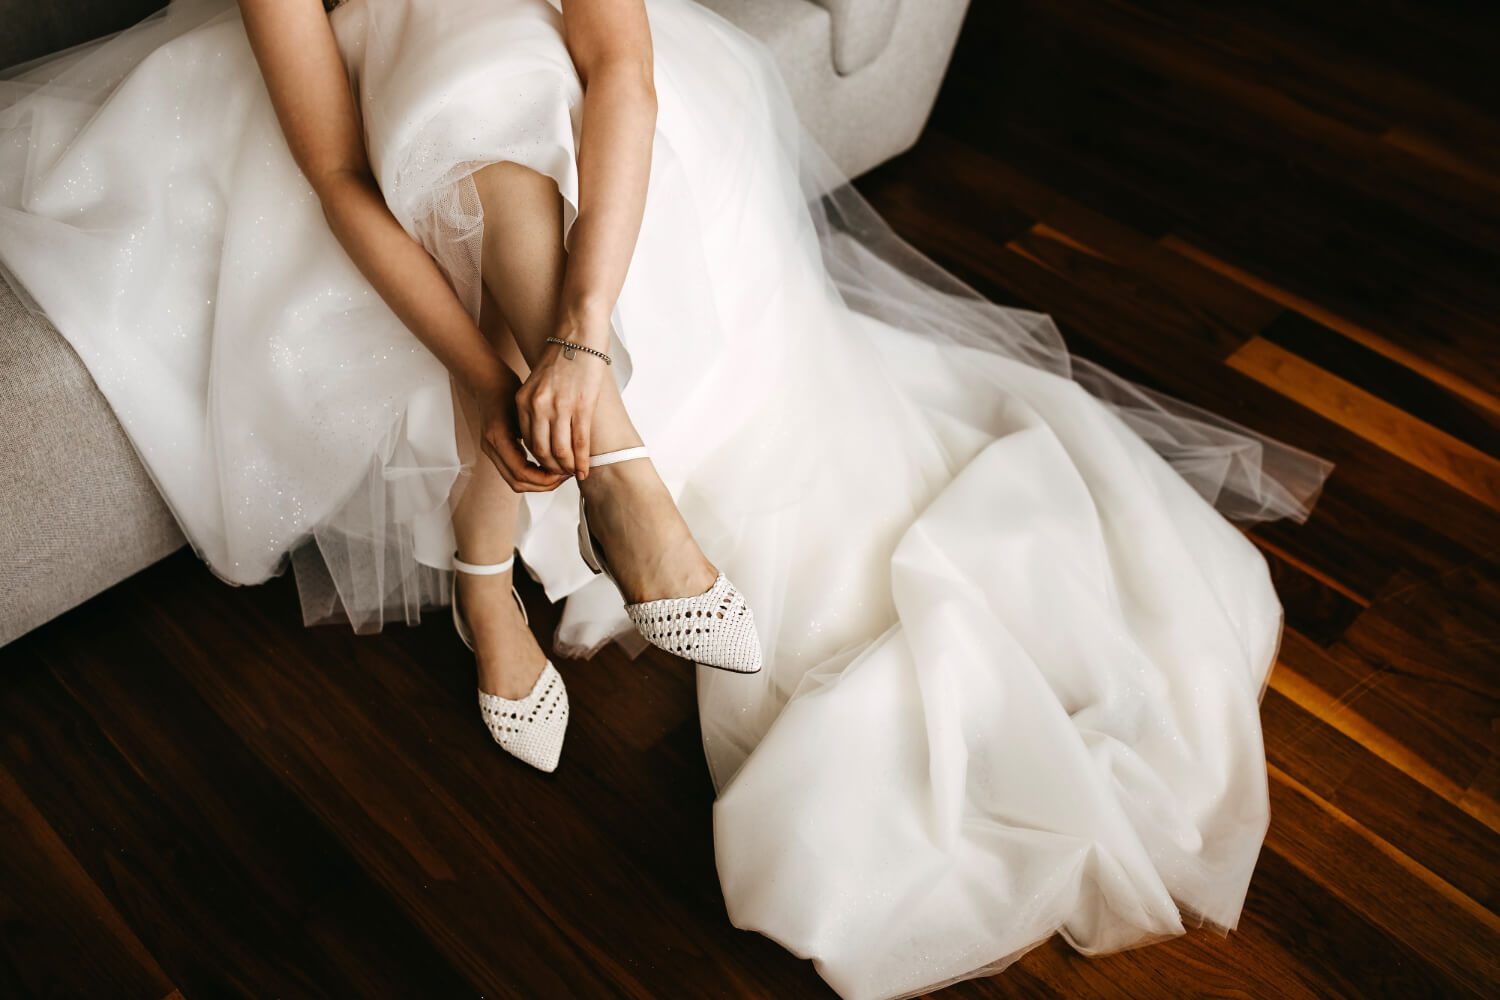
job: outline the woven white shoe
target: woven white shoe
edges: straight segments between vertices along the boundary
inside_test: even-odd
[[[746,600],[721,570],[714,584],[700,595],[625,604],[625,611],[641,635],[657,647],[703,665],[740,673],[754,673],[761,669],[762,653],[752,614]],[[619,585],[588,526],[584,495],[579,491],[579,549],[587,566]],[[645,445],[589,456],[589,468],[649,456]]]
[[[559,760],[569,714],[569,703],[563,679],[549,659],[528,695],[521,699],[506,699],[478,689],[478,698],[483,720],[495,741],[507,752],[545,772],[553,772]],[[480,575],[500,574],[513,566],[514,556],[496,564],[473,564],[462,561],[455,552],[452,560],[455,570]],[[455,571],[451,588],[451,601],[455,626],[461,639],[472,650],[474,646],[470,630],[459,607]],[[517,588],[512,585],[512,592],[525,622],[530,622]]]

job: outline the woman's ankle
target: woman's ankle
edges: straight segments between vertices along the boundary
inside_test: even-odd
[[[483,641],[494,627],[504,627],[507,612],[514,610],[519,620],[519,614],[512,592],[513,579],[511,569],[497,574],[480,575],[459,572],[457,583],[457,596],[464,616],[478,640]]]
[[[611,380],[601,389],[590,431],[589,454],[596,455],[640,446],[645,443],[629,417],[615,384]]]
[[[484,576],[461,574],[459,581],[459,598],[474,638],[479,687],[485,693],[512,700],[524,697],[546,664],[546,658],[512,594],[510,570],[503,573]]]
[[[610,453],[639,447],[643,445],[642,438],[632,430],[627,433],[619,433],[602,435],[596,434],[590,439],[589,450],[591,459]],[[598,467],[604,468],[610,465],[624,465],[628,462],[613,462]],[[591,474],[595,466],[591,464],[589,470]]]

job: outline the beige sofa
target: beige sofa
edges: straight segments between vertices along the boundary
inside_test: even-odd
[[[181,547],[186,541],[108,406],[70,346],[49,324],[25,310],[5,281],[0,281],[0,574],[0,645],[8,642]],[[911,146],[923,128],[951,54],[969,0],[700,0],[771,46],[806,123],[847,174],[857,175]],[[0,0],[0,66],[8,66],[129,25],[157,5],[149,0]]]

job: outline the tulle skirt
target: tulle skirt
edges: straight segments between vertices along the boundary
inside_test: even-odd
[[[768,50],[733,25],[687,0],[648,0],[659,105],[650,187],[639,240],[612,322],[613,374],[654,461],[707,556],[736,581],[754,609],[767,667],[752,677],[699,669],[703,743],[716,789],[715,852],[730,919],[808,957],[844,998],[900,997],[999,969],[1055,932],[1091,955],[1182,933],[1187,922],[1229,930],[1236,922],[1270,816],[1258,708],[1281,635],[1282,613],[1263,559],[1232,523],[1309,515],[1330,463],[1071,357],[1049,316],[989,302],[895,236],[801,127]],[[345,622],[365,632],[444,602],[453,544],[449,510],[476,462],[447,372],[388,309],[343,253],[287,149],[231,0],[182,0],[119,34],[11,69],[0,82],[0,273],[78,349],[200,557],[225,581],[251,585],[294,566],[306,623]],[[500,159],[553,177],[564,200],[564,242],[578,213],[576,154],[582,90],[562,40],[559,9],[543,0],[348,0],[330,14],[378,182],[395,217],[431,254],[477,321],[483,220],[471,172]],[[611,641],[641,650],[617,591],[578,556],[576,483],[523,496],[517,535],[520,562],[564,608],[553,649],[586,658]]]

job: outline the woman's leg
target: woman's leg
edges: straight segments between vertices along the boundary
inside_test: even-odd
[[[548,659],[527,626],[511,593],[514,569],[492,575],[457,574],[458,599],[474,638],[480,689],[503,698],[518,699],[527,696]],[[456,387],[471,434],[474,459],[471,477],[453,511],[452,521],[459,557],[470,563],[501,562],[513,553],[519,500],[478,445],[479,417],[476,401]],[[516,347],[493,300],[486,294],[479,323],[483,331],[499,349],[502,357],[513,366],[519,361]]]
[[[556,314],[566,257],[562,241],[562,200],[553,179],[507,160],[486,166],[473,175],[484,214],[482,265],[485,286],[498,302],[519,349],[529,365],[538,360],[556,326]],[[703,555],[651,461],[627,461],[592,468],[580,486],[589,503],[590,526],[603,547],[628,602],[700,595],[714,584],[718,571]],[[595,455],[644,443],[631,422],[612,374],[601,380],[601,389],[591,428],[591,450]]]

